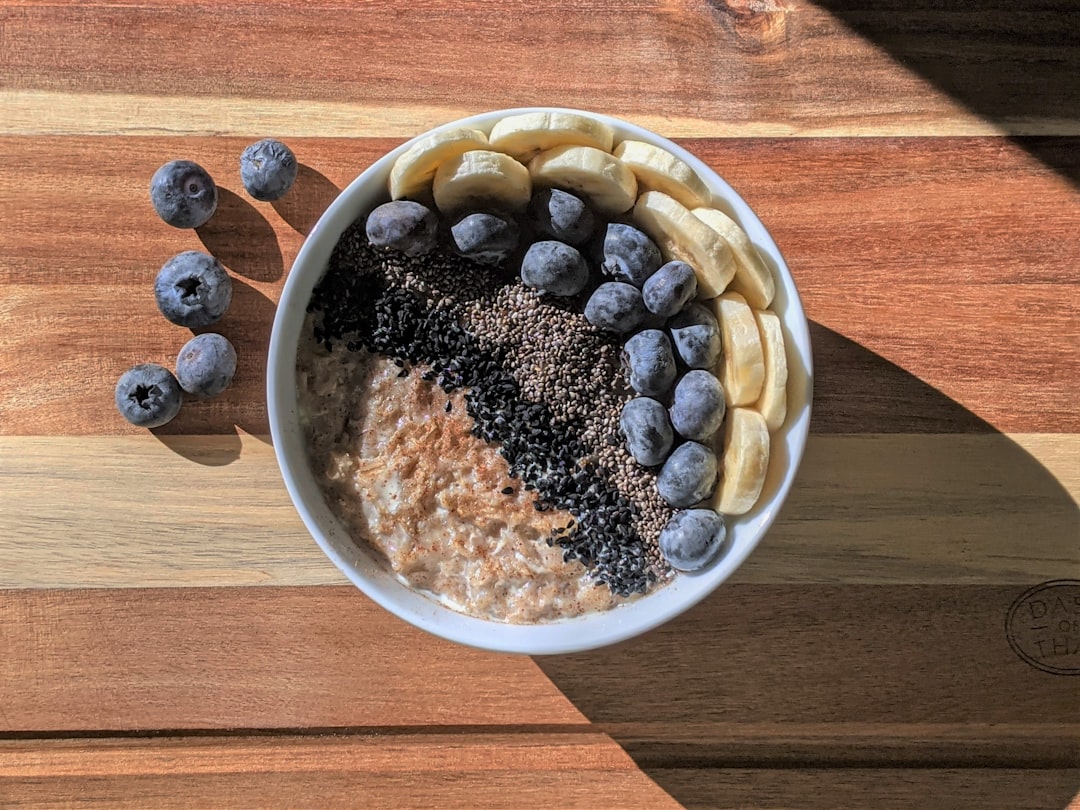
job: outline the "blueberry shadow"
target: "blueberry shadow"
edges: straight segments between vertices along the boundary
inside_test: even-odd
[[[156,436],[176,452],[200,463],[215,464],[229,463],[239,457],[241,446],[237,428],[265,443],[269,442],[269,427],[266,403],[266,368],[270,334],[276,309],[275,304],[254,286],[233,277],[233,299],[229,309],[220,322],[198,332],[216,332],[223,335],[233,343],[237,353],[237,371],[229,388],[219,396],[208,399],[186,398],[179,415],[172,422],[153,431]],[[219,446],[234,451],[215,453],[211,448]]]
[[[1018,121],[1038,128],[1065,120],[1074,121],[1080,108],[1080,8],[1074,0],[1042,0],[1034,4],[1019,4],[988,0],[879,0],[873,4],[851,0],[815,0],[815,4],[830,13],[846,26],[988,122],[999,125],[1006,131],[1015,131]],[[1075,185],[1080,184],[1080,161],[1076,138],[1042,137],[1013,137],[1013,141]]]
[[[280,279],[284,272],[284,262],[274,229],[268,221],[256,208],[236,194],[220,187],[218,208],[209,222],[196,229],[199,237],[210,254],[214,256],[235,275],[258,281],[274,281]]]
[[[340,194],[340,189],[331,181],[316,170],[304,164],[299,164],[296,180],[292,188],[281,198],[271,203],[275,211],[296,231],[307,236],[318,220],[330,204]]]
[[[732,581],[676,620],[633,640],[589,653],[534,658],[535,662],[584,715],[623,747],[643,771],[686,807],[774,806],[762,798],[772,773],[819,781],[820,795],[801,797],[797,806],[854,806],[825,769],[1030,767],[1040,769],[1077,767],[1075,749],[1049,746],[1028,750],[954,745],[933,735],[888,745],[846,738],[844,728],[885,729],[891,724],[1041,723],[1080,715],[1080,683],[1043,674],[1010,653],[1002,623],[1011,600],[1033,582],[1080,571],[1080,510],[1058,480],[1024,449],[950,398],[894,364],[820,324],[811,324],[816,373],[811,438],[792,493],[772,530]],[[868,551],[885,514],[918,535],[920,549],[948,548],[962,563],[952,572],[944,562],[905,560]],[[1000,581],[1017,585],[916,585],[929,569],[946,583]],[[822,554],[812,573],[805,573],[799,555],[809,541]],[[983,807],[982,797],[950,796],[950,807]],[[1072,795],[1040,796],[1046,807],[1063,807]],[[828,584],[832,557],[845,573]],[[790,806],[793,794],[776,793],[775,806]],[[896,490],[882,497],[883,476]],[[997,577],[970,575],[981,567]],[[929,793],[921,806],[939,806]],[[1031,557],[1044,569],[1032,573]]]

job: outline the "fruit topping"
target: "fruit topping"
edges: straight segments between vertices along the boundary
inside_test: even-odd
[[[654,329],[649,329],[638,332],[626,341],[624,348],[625,363],[629,371],[629,381],[632,388],[639,393],[651,397],[662,397],[667,394],[675,380],[676,368],[669,338],[664,332]]]
[[[659,535],[659,548],[665,560],[676,570],[691,572],[704,568],[716,555],[726,539],[726,527],[722,517],[711,509],[688,509],[676,512],[669,521]]]
[[[716,484],[718,466],[716,456],[711,449],[697,442],[689,441],[677,447],[668,458],[661,469],[657,479],[657,488],[662,498],[673,507],[683,509],[700,503],[712,495]]]
[[[626,439],[627,448],[636,461],[643,466],[655,466],[663,463],[672,446],[674,437],[667,411],[659,401],[645,397],[636,397],[628,401],[623,407],[620,417],[620,429]]]
[[[408,256],[418,256],[434,250],[438,243],[438,232],[439,222],[433,211],[420,203],[412,201],[398,200],[380,205],[369,214],[366,223],[366,234],[371,243],[376,246],[400,251]]]
[[[628,334],[640,325],[647,314],[642,299],[640,290],[633,285],[621,282],[605,282],[598,286],[587,302],[584,311],[586,319],[594,326],[621,334]]]
[[[460,255],[478,262],[489,264],[496,264],[506,259],[518,246],[520,235],[519,226],[511,219],[507,219],[486,213],[473,213],[463,217],[450,229],[454,245]]]
[[[678,434],[684,438],[701,442],[708,440],[719,428],[723,420],[725,409],[724,393],[719,382],[713,374],[704,370],[692,370],[683,376],[676,385],[670,410],[671,423]]]
[[[534,193],[529,206],[529,218],[538,233],[549,238],[558,240],[574,246],[580,246],[591,236],[596,224],[595,217],[583,201],[574,195],[559,189],[539,189]]]
[[[670,320],[668,325],[676,351],[683,362],[691,369],[712,369],[720,356],[722,344],[719,326],[715,317],[706,307],[700,304],[692,303]]]
[[[655,315],[665,318],[669,318],[675,315],[690,301],[695,297],[697,289],[696,276],[692,266],[677,260],[662,265],[644,284],[642,288],[643,300],[647,309]]]
[[[661,265],[663,261],[658,247],[648,236],[632,226],[620,223],[610,223],[607,228],[603,245],[604,261],[602,269],[606,274],[640,288]]]
[[[540,291],[560,296],[572,296],[581,292],[587,284],[589,276],[589,269],[584,259],[576,248],[558,241],[547,240],[535,242],[529,247],[522,260],[521,269],[521,279],[526,286]]]

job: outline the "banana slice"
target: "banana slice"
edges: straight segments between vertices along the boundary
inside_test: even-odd
[[[392,199],[424,197],[430,193],[431,185],[437,170],[442,163],[472,149],[488,149],[488,138],[482,131],[460,128],[431,134],[418,141],[396,159],[390,173],[389,188]]]
[[[697,277],[698,297],[704,299],[714,298],[724,292],[735,272],[732,249],[723,238],[672,197],[660,191],[647,191],[639,197],[633,211],[633,222],[648,234],[658,245],[665,261],[681,260],[693,267]]]
[[[615,148],[613,154],[624,162],[635,174],[640,185],[648,189],[664,192],[686,207],[695,208],[707,205],[711,197],[709,189],[692,168],[684,161],[664,149],[648,143],[634,140],[624,140]]]
[[[735,273],[731,283],[731,289],[741,294],[754,309],[765,309],[770,305],[775,294],[775,284],[774,279],[745,232],[737,223],[721,211],[711,208],[694,208],[692,213],[721,235],[731,246],[735,261]]]
[[[549,186],[579,193],[601,214],[616,215],[628,211],[634,204],[637,194],[637,181],[631,170],[611,154],[591,146],[561,145],[539,153],[528,163],[528,170],[536,186]]]
[[[536,112],[508,116],[496,122],[487,139],[492,149],[505,152],[526,164],[538,153],[560,145],[575,145],[590,146],[609,153],[613,147],[614,132],[610,126],[598,120],[571,112]]]
[[[532,190],[529,172],[522,164],[504,153],[485,150],[475,150],[465,152],[442,163],[435,174],[432,188],[435,204],[442,213],[449,214],[488,207],[513,212],[521,211],[528,205]]]
[[[754,314],[761,338],[764,368],[762,392],[754,408],[763,415],[769,431],[777,431],[786,419],[786,387],[788,374],[784,341],[780,320],[772,311],[754,311]]]
[[[711,503],[712,508],[718,512],[729,515],[741,515],[749,512],[760,496],[768,467],[770,451],[770,434],[764,419],[757,411],[745,408],[737,408],[727,411],[721,477]]]
[[[761,396],[765,374],[763,352],[758,326],[753,313],[743,297],[736,293],[727,293],[713,300],[713,309],[720,328],[722,347],[722,356],[716,373],[726,394],[726,399],[728,407],[753,406]]]

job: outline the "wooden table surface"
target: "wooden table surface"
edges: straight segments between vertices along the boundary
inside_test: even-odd
[[[1066,582],[1021,606],[1052,613],[1054,639],[1019,639],[1042,669],[1014,653],[1006,627],[1010,606],[1033,585],[1080,576],[1080,15],[1075,1],[997,2],[738,0],[363,3],[233,0],[212,3],[0,0],[0,807],[1063,808],[1080,797],[1080,676],[1079,590]],[[318,550],[291,507],[269,446],[263,371],[276,299],[306,232],[337,191],[386,150],[426,128],[476,111],[533,104],[573,106],[616,115],[676,139],[717,169],[756,210],[787,257],[811,321],[817,377],[811,438],[795,488],[775,527],[733,580],[687,615],[639,639],[591,654],[534,659],[477,652],[434,639],[388,615],[352,588]],[[167,256],[206,246],[235,277],[234,305],[220,326],[241,355],[235,387],[153,434],[127,426],[111,405],[115,378],[134,362],[170,363],[189,334],[157,315],[150,283]],[[157,165],[180,156],[203,163],[224,189],[218,215],[198,232],[165,227],[150,208],[146,186]],[[242,190],[236,165],[243,146],[266,135],[287,140],[303,165],[296,189],[277,204],[255,203]]]

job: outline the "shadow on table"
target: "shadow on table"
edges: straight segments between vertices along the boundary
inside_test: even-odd
[[[1037,3],[1017,3],[994,0],[881,0],[872,4],[853,0],[812,0],[866,40],[890,54],[899,64],[932,83],[983,119],[1011,131],[1033,124],[1035,131],[1055,130],[1055,122],[1075,121],[1080,105],[1080,9],[1074,0],[1042,0]],[[1016,137],[1014,141],[1075,185],[1080,184],[1080,162],[1075,144],[1063,145],[1061,139],[1050,137]]]
[[[1043,722],[1080,711],[1080,692],[1027,666],[1012,654],[1003,632],[1004,609],[1030,583],[1024,559],[1033,557],[1062,577],[1077,576],[1080,512],[1063,486],[1028,452],[956,402],[895,365],[821,325],[811,325],[816,373],[811,441],[789,501],[772,533],[779,545],[815,534],[818,519],[842,524],[861,548],[846,548],[841,534],[833,550],[845,573],[830,581],[840,583],[860,572],[867,585],[829,584],[827,562],[809,577],[797,568],[783,572],[784,552],[766,566],[771,584],[727,584],[682,617],[637,639],[589,653],[535,658],[537,664],[586,717],[612,736],[654,780],[686,806],[759,806],[754,790],[768,774],[742,781],[730,775],[743,770],[810,766],[799,757],[840,757],[830,767],[895,767],[874,751],[837,753],[836,739],[794,745],[793,751],[767,741],[786,727],[836,723],[942,723]],[[881,530],[882,512],[919,535],[920,548],[951,547],[956,572],[933,560],[914,572],[884,551],[877,557],[866,551],[864,534]],[[909,585],[928,567],[948,582],[1017,582],[1017,586]],[[910,752],[898,754],[900,767],[948,767],[948,761],[912,762]],[[928,434],[951,434],[968,449],[957,456],[954,443]],[[746,567],[771,553],[768,536]],[[820,445],[850,447],[838,455],[816,450]],[[767,729],[754,740],[738,736],[754,727]],[[970,628],[950,625],[965,609]],[[1064,806],[1069,797],[1048,797],[1046,806]],[[890,481],[888,503],[874,502]],[[921,503],[936,521],[913,514]],[[982,567],[999,577],[970,576]],[[843,434],[833,442],[821,434]],[[803,806],[820,806],[811,796]]]
[[[304,164],[300,164],[294,185],[284,197],[271,203],[276,212],[296,231],[307,236],[318,220],[341,191],[334,183],[315,169]]]

